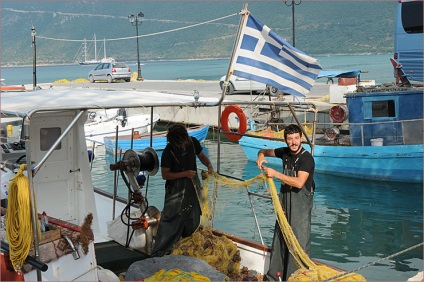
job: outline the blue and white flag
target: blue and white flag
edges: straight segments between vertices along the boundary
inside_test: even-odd
[[[286,93],[296,96],[305,96],[311,89],[321,69],[318,60],[293,47],[268,27],[260,22],[257,18],[249,14],[241,33],[236,52],[233,58],[232,68],[235,75],[266,84],[277,88]]]

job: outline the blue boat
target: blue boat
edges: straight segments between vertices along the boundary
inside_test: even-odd
[[[149,134],[139,136],[135,131],[135,136],[127,135],[122,135],[118,137],[118,153],[121,148],[124,151],[129,149],[136,150],[143,150],[149,146],[157,151],[161,151],[166,147],[167,143],[166,135],[167,133],[166,131],[162,131]],[[206,138],[209,130],[209,125],[202,125],[198,126],[188,127],[187,130],[190,136],[192,136],[199,140],[199,142],[203,142]],[[116,150],[116,136],[109,136],[104,138],[105,151],[113,154]]]
[[[296,120],[313,120],[312,115],[320,119],[313,122],[306,123],[306,136],[304,148],[313,153],[316,165],[315,170],[319,172],[343,176],[382,181],[423,182],[423,88],[409,88],[395,87],[395,89],[389,88],[387,92],[379,88],[374,92],[368,89],[368,91],[345,94],[347,107],[343,105],[334,105],[326,111],[331,121],[327,123],[325,114],[313,112],[320,106],[312,103],[296,104],[287,103],[287,107],[296,108],[306,116],[297,116]],[[285,124],[280,122],[274,123],[268,122],[266,129],[249,132],[238,141],[250,161],[256,161],[259,149],[284,147],[283,134],[277,130],[270,131],[270,127],[280,126],[282,130]],[[281,165],[281,160],[277,158],[267,158],[270,164]],[[286,122],[289,117],[285,117]]]

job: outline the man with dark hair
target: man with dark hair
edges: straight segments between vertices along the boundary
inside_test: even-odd
[[[305,252],[309,255],[310,249],[311,214],[315,184],[313,179],[315,163],[312,155],[302,147],[302,131],[299,126],[293,124],[284,129],[284,137],[287,147],[283,147],[274,149],[263,149],[258,152],[258,157],[256,161],[258,168],[262,170],[267,177],[274,177],[282,181],[279,198],[285,214],[294,234]],[[269,270],[266,275],[269,280],[277,281],[281,278],[285,282],[298,268],[286,244],[278,223],[275,224],[274,236],[272,244]],[[266,157],[277,157],[282,159],[283,169],[282,173],[262,165],[266,162]],[[282,277],[277,277],[278,272]]]
[[[201,184],[197,173],[196,156],[207,167],[209,172],[213,172],[213,167],[208,157],[205,155],[199,142],[195,137],[190,137],[184,125],[178,124],[172,126],[168,129],[167,138],[168,143],[162,154],[161,163],[162,178],[166,180],[165,189],[165,199],[160,221],[152,253],[152,256],[160,256],[166,254],[181,237],[187,237],[196,231],[200,223],[201,209],[199,201],[199,197],[201,197]]]

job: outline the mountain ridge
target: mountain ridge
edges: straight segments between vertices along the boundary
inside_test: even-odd
[[[113,57],[120,61],[137,61],[137,48],[135,36],[135,29],[128,20],[128,14],[136,14],[142,10],[145,16],[139,29],[140,61],[163,60],[214,59],[228,59],[231,55],[240,17],[236,14],[243,8],[242,2],[217,2],[209,1],[189,2],[128,2],[106,1],[74,2],[58,1],[20,2],[2,1],[2,50],[1,65],[25,65],[32,64],[31,27],[35,26],[36,35],[37,64],[72,64],[84,38],[88,40],[96,34],[99,53],[103,56],[103,50],[99,51],[102,41],[106,39],[107,57]],[[393,53],[393,48],[396,1],[385,2],[343,1],[336,2],[304,1],[295,6],[295,47],[310,55],[365,54]],[[282,2],[266,1],[250,1],[248,5],[248,10],[292,45],[292,8]],[[201,23],[228,16],[218,21],[205,24]],[[168,30],[178,30],[173,33]],[[196,27],[185,28],[192,25]],[[116,38],[129,38],[120,40]]]

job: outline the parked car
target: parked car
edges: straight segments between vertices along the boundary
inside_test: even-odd
[[[232,95],[235,92],[251,92],[249,91],[257,92],[261,92],[265,91],[267,86],[265,84],[240,77],[233,75],[231,75],[229,81],[229,86],[227,87],[226,94]],[[222,76],[220,80],[220,84],[221,90],[223,90],[224,84],[224,83],[226,76]]]
[[[230,77],[229,84],[226,94],[232,95],[235,92],[264,92],[272,96],[277,96],[281,94],[285,95],[285,93],[275,87],[251,80],[233,75]],[[222,76],[220,80],[220,87],[223,91],[223,86],[226,76]]]
[[[122,62],[104,62],[106,63],[101,63],[88,73],[88,78],[91,83],[100,80],[104,80],[111,84],[115,80],[121,79],[127,81],[125,82],[130,82],[131,76],[131,71],[127,64]]]

